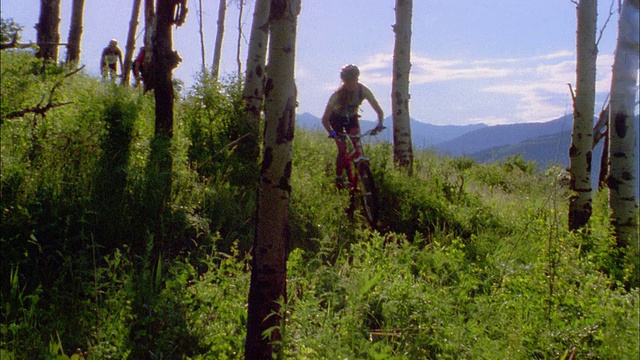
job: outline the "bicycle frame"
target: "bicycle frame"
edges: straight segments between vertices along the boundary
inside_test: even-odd
[[[353,139],[360,139],[366,136],[371,136],[373,132],[373,129],[361,134],[355,134],[343,133],[339,134],[341,140],[347,142],[347,151],[343,154],[347,163],[355,165],[346,167],[348,182],[349,180],[349,190],[352,192],[357,190],[358,179],[359,177],[357,164],[363,161],[369,162],[369,158],[364,155],[364,151],[361,142],[360,146],[356,146]]]
[[[348,161],[348,165],[346,169],[349,183],[348,188],[350,195],[350,205],[347,210],[350,217],[353,215],[356,207],[357,200],[361,200],[364,215],[372,227],[375,229],[378,217],[378,202],[377,193],[369,165],[369,158],[364,155],[364,151],[362,145],[356,146],[353,139],[359,139],[373,134],[374,128],[362,134],[357,135],[347,134],[340,134],[340,139],[347,142],[347,149],[344,154],[344,158]]]

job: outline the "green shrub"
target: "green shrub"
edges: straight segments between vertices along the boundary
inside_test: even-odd
[[[221,86],[205,79],[177,102],[174,138],[155,140],[152,96],[93,79],[81,73],[65,78],[66,68],[45,67],[26,54],[2,54],[2,145],[0,258],[2,269],[0,345],[1,358],[67,358],[70,349],[83,348],[91,358],[233,359],[242,357],[250,276],[248,252],[252,241],[255,206],[256,153],[246,152],[240,139],[246,133],[237,85]],[[484,165],[465,158],[443,158],[432,152],[415,152],[413,177],[395,169],[390,144],[365,144],[382,203],[380,225],[373,231],[361,216],[346,216],[350,196],[334,187],[335,147],[325,134],[296,129],[291,185],[288,278],[288,301],[281,305],[286,320],[281,345],[285,356],[298,359],[341,358],[375,359],[530,358],[638,358],[638,255],[627,249],[617,249],[609,223],[606,193],[596,193],[589,231],[569,233],[566,224],[568,191],[550,170],[543,174],[517,156],[499,164]],[[37,105],[56,83],[54,102],[74,102],[50,109],[45,116],[31,113],[8,120],[6,114]],[[170,162],[171,173],[161,180],[150,163],[161,144],[160,158]],[[170,193],[158,204],[148,192],[170,177]]]

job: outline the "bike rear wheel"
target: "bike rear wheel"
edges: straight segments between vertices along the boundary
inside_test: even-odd
[[[378,219],[378,213],[379,207],[378,200],[378,196],[374,181],[368,162],[362,161],[357,164],[358,170],[358,189],[360,193],[364,216],[372,227],[376,226]]]

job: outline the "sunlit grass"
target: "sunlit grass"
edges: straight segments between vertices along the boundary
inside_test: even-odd
[[[360,216],[350,220],[343,211],[350,201],[347,192],[334,189],[335,144],[322,133],[297,129],[294,142],[288,270],[288,298],[282,310],[287,319],[281,344],[287,357],[299,359],[338,358],[362,359],[541,358],[638,358],[637,256],[615,248],[604,191],[594,194],[594,212],[589,231],[572,235],[566,231],[568,192],[555,170],[540,172],[518,157],[493,164],[478,164],[468,158],[447,158],[430,151],[416,152],[413,177],[395,169],[390,144],[366,144],[382,205],[380,226],[373,231]],[[72,99],[76,105],[55,110],[44,118],[31,116],[2,123],[2,255],[3,278],[0,347],[3,358],[63,358],[50,352],[61,344],[68,355],[78,346],[88,351],[90,358],[122,358],[144,356],[179,359],[237,359],[243,357],[253,221],[255,209],[255,168],[245,163],[234,148],[226,146],[241,136],[242,127],[232,122],[239,106],[234,92],[204,84],[179,104],[173,145],[173,190],[161,234],[171,250],[154,257],[153,238],[142,226],[143,192],[154,122],[152,98],[133,89],[121,89],[87,77],[71,78],[58,90],[60,99]],[[48,79],[30,75],[34,68],[20,56],[13,60],[3,54],[3,115],[38,100],[63,73],[53,74]],[[130,139],[123,177],[119,184],[103,166],[122,154],[117,147],[109,154],[109,140]],[[101,241],[107,224],[120,242],[109,252]],[[121,199],[117,204],[96,203],[100,183],[105,199]],[[204,102],[218,111],[203,111]],[[124,189],[123,197],[114,195],[116,189]],[[131,128],[120,121],[132,118]],[[143,253],[131,250],[142,243]]]

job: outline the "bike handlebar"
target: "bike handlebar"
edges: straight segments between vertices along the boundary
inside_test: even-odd
[[[347,136],[351,138],[361,138],[367,136],[374,136],[376,135],[383,130],[387,128],[383,126],[381,127],[376,127],[365,132],[360,134],[339,133],[336,135],[340,138],[343,139],[347,137]]]

